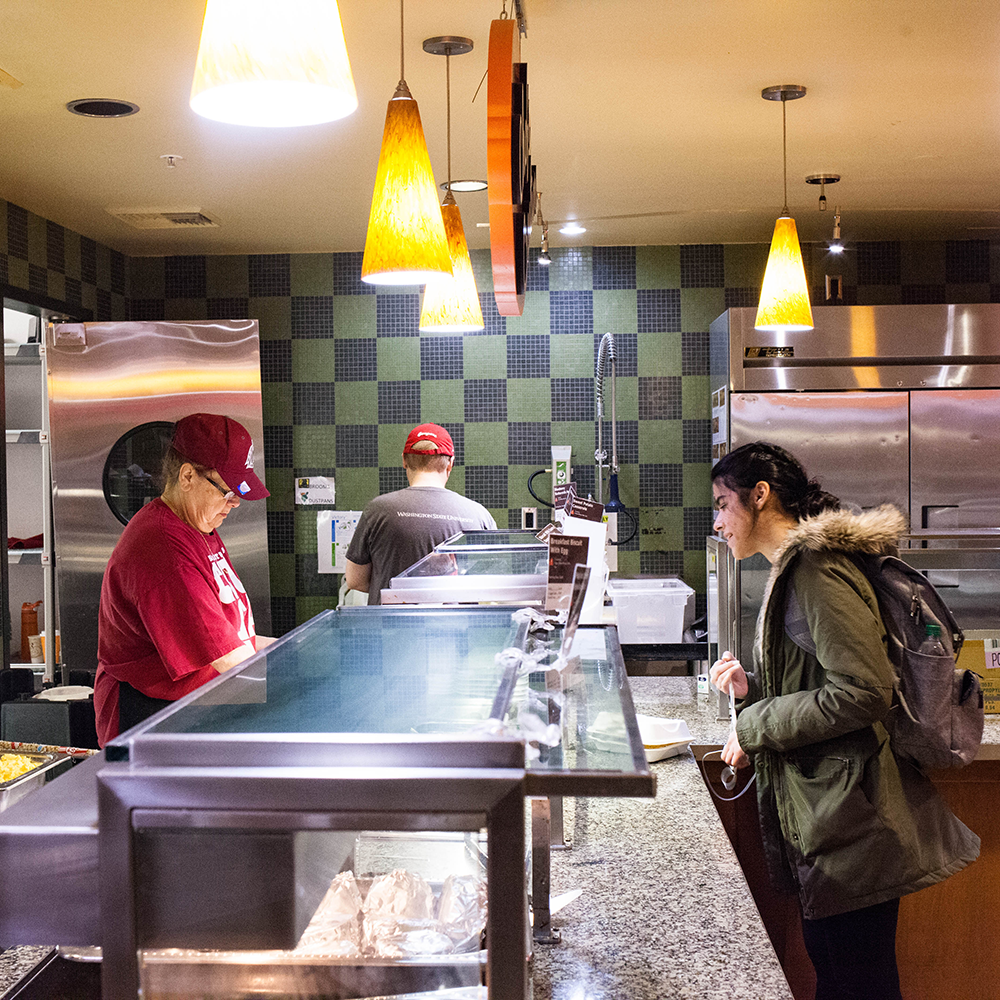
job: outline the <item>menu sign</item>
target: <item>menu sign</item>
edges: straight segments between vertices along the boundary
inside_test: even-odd
[[[589,539],[585,537],[552,534],[549,539],[549,559],[546,598],[546,609],[552,611],[568,610],[572,599],[575,570],[578,565],[586,565],[589,545]]]
[[[554,511],[569,511],[577,494],[575,481],[565,484],[558,484],[553,487],[553,503]]]
[[[535,537],[541,541],[547,541],[552,534],[561,534],[558,527],[555,523],[550,522],[544,526],[536,533]]]
[[[570,516],[590,521],[599,522],[603,521],[604,509],[604,505],[594,500],[580,497],[575,497],[572,502],[569,511]]]

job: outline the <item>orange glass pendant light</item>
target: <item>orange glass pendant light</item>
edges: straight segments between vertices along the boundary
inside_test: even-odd
[[[459,208],[452,193],[451,180],[450,57],[472,51],[473,40],[454,36],[440,36],[424,40],[423,47],[426,52],[446,55],[447,160],[448,172],[447,192],[441,208],[452,267],[452,276],[440,276],[429,279],[424,289],[419,328],[421,332],[443,334],[473,332],[485,329],[481,306]]]
[[[318,124],[351,115],[358,103],[338,6],[335,0],[207,0],[189,105],[199,115],[216,121],[247,126],[281,127]]]
[[[776,222],[764,276],[755,324],[756,330],[780,332],[803,332],[814,328],[806,278],[795,222],[790,216],[787,205],[787,150],[785,120],[785,105],[787,101],[805,97],[806,88],[796,85],[778,85],[762,90],[763,99],[782,101],[783,128],[784,206]]]
[[[403,0],[400,4],[401,41],[400,48],[400,81],[388,107],[376,177],[362,266],[362,281],[375,284],[423,284],[435,276],[453,273],[444,225],[418,108],[403,78]]]
[[[419,330],[428,333],[459,333],[480,331],[484,329],[483,315],[459,209],[450,190],[441,208],[447,235],[453,271],[452,276],[437,276],[427,281],[423,296]]]

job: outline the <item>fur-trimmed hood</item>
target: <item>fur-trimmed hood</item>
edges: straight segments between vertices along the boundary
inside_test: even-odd
[[[846,509],[831,509],[801,520],[788,533],[776,553],[766,582],[760,614],[756,623],[754,647],[756,663],[761,662],[764,614],[777,581],[795,554],[802,551],[836,551],[848,554],[898,554],[898,539],[907,529],[906,519],[897,508],[889,504],[857,514]]]
[[[899,538],[907,529],[906,519],[896,507],[886,504],[877,508],[857,514],[843,509],[828,510],[800,521],[787,535],[777,553],[774,562],[775,566],[783,565],[787,554],[793,550],[824,551],[839,551],[851,554],[871,554],[896,553]]]

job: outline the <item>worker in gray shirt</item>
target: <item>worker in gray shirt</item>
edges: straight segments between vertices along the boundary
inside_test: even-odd
[[[496,522],[485,507],[446,488],[455,460],[454,443],[448,431],[439,425],[430,423],[417,426],[408,434],[403,450],[403,464],[409,484],[407,488],[377,497],[366,506],[347,551],[345,580],[349,589],[368,593],[368,605],[379,605],[381,590],[389,586],[390,580],[430,553],[435,546],[463,530],[496,529]]]

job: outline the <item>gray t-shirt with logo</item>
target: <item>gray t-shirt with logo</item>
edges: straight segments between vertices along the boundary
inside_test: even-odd
[[[389,586],[390,580],[420,560],[438,544],[462,531],[497,528],[494,519],[484,506],[443,487],[417,486],[382,495],[372,500],[365,508],[347,552],[347,559],[360,565],[371,564],[368,605],[379,605],[381,590]]]

